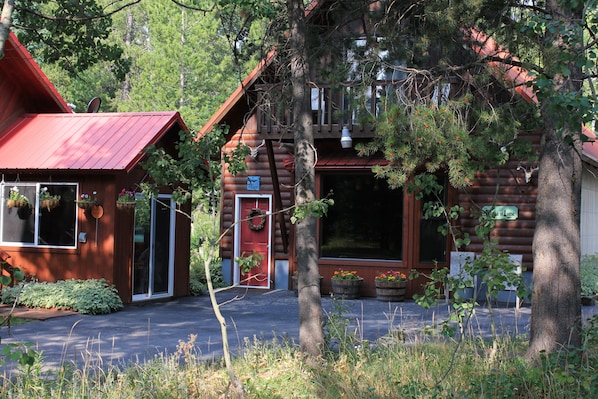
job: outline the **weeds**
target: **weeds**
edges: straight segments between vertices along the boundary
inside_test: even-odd
[[[295,343],[283,336],[267,341],[258,336],[246,339],[240,355],[233,359],[236,372],[246,388],[247,398],[372,398],[384,399],[397,398],[414,399],[427,398],[510,398],[517,399],[598,397],[598,316],[590,319],[584,332],[584,347],[544,356],[539,364],[529,364],[523,358],[527,342],[522,339],[503,337],[489,341],[479,338],[469,338],[458,341],[452,340],[405,342],[400,331],[388,328],[397,335],[397,339],[384,339],[384,345],[365,345],[346,316],[346,303],[337,300],[326,324],[328,346],[321,363],[307,363]],[[27,347],[12,346],[12,351],[25,351],[32,355],[32,364],[21,364],[18,373],[3,377],[0,383],[0,397],[19,399],[42,398],[79,398],[83,397],[113,399],[122,398],[223,398],[227,392],[228,378],[222,361],[202,362],[196,352],[195,335],[190,335],[187,341],[180,341],[175,353],[158,355],[150,361],[124,365],[106,365],[92,359],[77,367],[67,363],[57,372],[44,372],[43,357]],[[389,320],[396,318],[391,313]]]

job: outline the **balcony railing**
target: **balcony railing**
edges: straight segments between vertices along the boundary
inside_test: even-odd
[[[409,104],[419,103],[424,104],[440,104],[455,96],[463,94],[463,84],[455,79],[431,82],[420,79],[415,81],[374,81],[370,87],[359,83],[349,83],[334,87],[323,84],[311,88],[311,106],[314,138],[340,138],[343,127],[349,128],[353,138],[374,137],[374,127],[367,121],[380,115],[389,105],[398,103]],[[257,85],[258,101],[257,113],[258,121],[258,132],[266,138],[277,138],[293,139],[292,125],[293,117],[289,100],[290,96],[285,96],[281,85]]]

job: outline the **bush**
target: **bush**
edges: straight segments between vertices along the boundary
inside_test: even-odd
[[[202,295],[207,291],[207,281],[204,266],[204,260],[198,250],[191,250],[190,279],[190,293],[197,296]],[[215,288],[227,286],[226,285],[223,280],[222,271],[222,264],[220,258],[214,258],[210,266],[210,273],[212,278],[212,282]]]
[[[6,287],[2,289],[1,302],[13,304],[17,299],[17,305],[25,306],[31,308],[51,308],[75,311],[84,314],[107,314],[121,309],[123,304],[114,286],[109,286],[104,279],[93,279],[89,280],[64,280],[53,283],[33,281],[21,283],[14,287]]]
[[[581,294],[584,296],[589,296],[593,295],[598,294],[598,254],[591,255],[586,255],[582,256],[581,263],[580,273],[581,283]]]

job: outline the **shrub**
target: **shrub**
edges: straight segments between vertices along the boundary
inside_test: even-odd
[[[190,293],[197,296],[202,295],[207,291],[207,281],[204,266],[204,260],[198,250],[192,250],[191,253],[190,276]],[[210,272],[213,284],[215,288],[227,286],[226,285],[223,280],[222,271],[222,264],[220,258],[214,258],[210,266]]]
[[[121,309],[123,304],[114,286],[109,286],[104,279],[91,279],[89,280],[63,280],[53,283],[35,281],[22,283],[14,287],[6,287],[2,289],[1,299],[3,303],[13,303],[17,298],[17,305],[33,308],[49,308],[73,310],[83,314],[107,314]]]
[[[589,296],[593,295],[598,294],[598,254],[591,255],[586,255],[582,256],[581,263],[580,271],[581,285],[581,294],[585,296]]]

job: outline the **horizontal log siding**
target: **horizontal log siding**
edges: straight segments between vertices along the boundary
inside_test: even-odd
[[[498,239],[498,248],[513,254],[523,254],[523,264],[528,271],[532,271],[532,242],[536,225],[535,216],[535,207],[537,192],[537,172],[535,172],[531,181],[526,184],[524,171],[517,169],[519,162],[510,162],[499,170],[490,170],[477,176],[473,185],[464,190],[459,191],[458,198],[465,211],[459,222],[463,232],[467,232],[471,238],[471,243],[465,250],[480,253],[483,249],[483,241],[475,235],[475,227],[478,223],[477,217],[482,207],[494,204],[514,206],[518,207],[518,219],[513,221],[497,221],[491,235]]]
[[[274,189],[268,161],[267,148],[264,146],[259,149],[259,155],[256,162],[249,155],[246,159],[247,169],[245,173],[233,177],[225,167],[222,182],[221,220],[222,232],[233,224],[235,215],[234,202],[236,194],[272,194],[272,203],[275,208]],[[283,209],[292,205],[292,196],[293,174],[284,168],[283,160],[292,156],[293,147],[287,146],[281,146],[276,142],[272,142],[278,175]],[[289,254],[284,252],[280,225],[277,217],[273,215],[274,229],[274,259],[289,259]],[[221,257],[229,260],[233,255],[234,236],[232,229],[223,238],[220,245]],[[256,133],[245,130],[242,135],[243,142],[253,148],[259,146],[263,140]],[[260,176],[260,191],[247,191],[247,176]],[[241,138],[241,133],[237,132],[224,148],[226,152],[234,149]],[[287,232],[291,235],[291,226],[288,213],[284,213]],[[290,252],[293,238],[289,235],[289,250]]]

